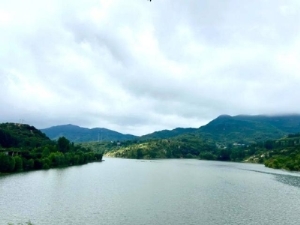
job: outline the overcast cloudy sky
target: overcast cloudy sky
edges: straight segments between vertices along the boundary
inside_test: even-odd
[[[267,114],[300,113],[300,0],[151,0],[50,0],[0,0],[0,122],[23,122],[40,128],[69,123],[85,127],[104,127],[121,132],[139,135],[163,129],[172,129],[176,127],[200,127],[221,114]]]

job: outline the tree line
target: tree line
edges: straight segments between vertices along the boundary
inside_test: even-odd
[[[159,139],[139,141],[140,140],[122,142],[118,145],[115,143],[102,144],[106,147],[106,153],[108,156],[125,158],[142,159],[171,158],[196,158],[206,160],[231,161],[238,162],[247,162],[262,163],[271,168],[291,170],[296,171],[300,171],[300,134],[291,134],[283,138],[275,140],[268,140],[248,145],[241,143],[219,144],[214,141],[197,135],[186,134],[174,138],[164,139]]]
[[[44,146],[38,146],[31,149],[25,148],[12,148],[2,149],[2,152],[0,154],[0,173],[10,173],[24,171],[44,169],[77,165],[85,164],[91,162],[97,161],[101,161],[103,154],[80,146],[76,146],[64,137],[60,137],[57,142],[53,142]]]

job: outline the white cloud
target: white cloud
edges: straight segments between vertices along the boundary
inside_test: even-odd
[[[13,0],[0,2],[0,95],[0,122],[23,120],[39,128],[68,123],[91,127],[105,127],[126,133],[143,134],[161,129],[169,129],[177,127],[198,127],[221,114],[300,113],[300,108],[297,101],[300,96],[299,86],[300,30],[298,23],[300,19],[300,3],[295,0],[283,1],[277,0],[258,0],[243,2],[235,0],[217,1],[170,1],[122,0],[106,1],[102,0],[30,1]]]

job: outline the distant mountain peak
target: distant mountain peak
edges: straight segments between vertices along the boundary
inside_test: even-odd
[[[225,114],[223,114],[219,116],[215,119],[231,118],[232,118],[232,116]]]
[[[87,142],[100,140],[103,141],[117,141],[132,140],[136,138],[136,136],[132,135],[124,134],[111,130],[104,128],[86,128],[71,124],[67,124],[65,125],[61,125],[50,127],[45,129],[41,129],[41,131],[45,133],[50,139],[57,139],[62,136],[66,137],[68,139],[73,142]]]
[[[243,142],[248,143],[267,140],[272,139],[280,138],[287,134],[298,133],[300,132],[300,115],[272,115],[239,115],[235,116],[221,115],[215,119],[210,122],[206,125],[199,128],[199,133],[206,134],[207,137],[210,137],[216,141],[229,143],[236,142]]]

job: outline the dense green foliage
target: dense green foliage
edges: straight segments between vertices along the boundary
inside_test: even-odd
[[[241,150],[241,146],[236,147],[232,145],[224,146],[216,145],[213,141],[194,134],[187,134],[176,137],[168,139],[158,139],[141,141],[129,142],[123,142],[119,145],[111,146],[106,146],[107,148],[106,156],[113,157],[131,158],[140,159],[170,158],[198,158],[208,160],[235,161],[241,161],[246,157],[245,151]]]
[[[272,116],[230,116],[224,115],[217,118],[206,125],[198,129],[190,128],[185,129],[181,128],[177,128],[173,130],[165,130],[152,133],[133,140],[121,141],[110,141],[81,143],[81,146],[89,148],[97,148],[104,152],[105,151],[107,156],[129,158],[144,159],[167,158],[198,158],[208,160],[237,161],[243,161],[259,163],[263,163],[267,166],[275,168],[283,168],[293,170],[298,170],[298,147],[294,145],[288,145],[283,149],[278,146],[278,139],[294,131],[300,131],[300,115]],[[293,138],[290,135],[288,139]]]
[[[107,141],[112,141],[119,142],[117,141],[137,140],[142,141],[156,139],[168,139],[187,134],[192,134],[213,140],[224,145],[235,143],[251,144],[268,140],[280,138],[291,133],[296,133],[300,131],[300,115],[267,116],[259,115],[261,116],[245,116],[247,115],[233,116],[224,115],[216,118],[206,125],[199,128],[178,128],[171,130],[156,131],[156,132],[138,137],[131,135],[125,135],[117,132],[102,128],[96,128],[92,129],[77,127],[79,126],[70,125],[56,126],[41,130],[52,139],[57,139],[61,136],[64,136],[73,142]]]
[[[213,140],[209,140],[200,136],[188,134],[190,135],[182,135],[174,138],[166,139],[159,139],[140,141],[130,141],[118,143],[103,143],[103,148],[107,149],[106,156],[126,158],[144,159],[167,158],[197,158],[207,160],[231,161],[240,162],[264,163],[267,167],[278,168],[300,171],[300,135],[290,135],[284,138],[275,140],[269,140],[250,145],[241,144],[235,143],[226,145],[216,144]]]
[[[199,129],[198,132],[215,141],[224,144],[240,143],[247,144],[251,144],[271,139],[281,138],[283,136],[289,133],[288,131],[280,129],[272,123],[273,120],[269,121],[269,118],[273,117],[253,116],[239,116],[233,117],[224,115],[217,118]],[[297,124],[298,131],[300,129],[299,123]]]
[[[32,148],[41,146],[51,144],[51,140],[43,133],[38,130],[32,126],[24,124],[4,123],[0,125],[0,147],[7,148]]]
[[[158,131],[144,136],[131,138],[130,140],[119,137],[115,138],[107,136],[104,138],[103,130],[81,128],[70,125],[64,127],[64,132],[72,134],[76,137],[85,135],[85,140],[97,140],[100,134],[101,138],[101,142],[93,142],[83,143],[79,146],[92,149],[97,149],[103,152],[105,151],[107,156],[115,157],[153,159],[154,158],[197,158],[209,160],[242,161],[264,163],[268,166],[276,168],[284,168],[292,170],[297,170],[298,157],[297,146],[287,146],[283,149],[277,145],[278,139],[283,137],[291,133],[296,133],[300,131],[300,115],[264,116],[250,116],[244,115],[234,116],[222,115],[212,121],[206,125],[199,128],[177,128],[173,130],[168,130]],[[62,132],[61,127],[52,128],[57,138],[63,133],[57,133],[57,129]],[[91,131],[95,131],[92,136],[87,135]],[[290,135],[289,139],[293,138]]]
[[[292,134],[280,139],[274,140],[269,140],[261,142],[256,143],[251,145],[229,145],[226,149],[230,157],[229,161],[241,161],[255,163],[264,163],[265,166],[277,169],[284,169],[294,171],[300,171],[300,134]]]
[[[270,127],[272,126],[285,133],[286,134],[291,134],[298,133],[300,130],[300,115],[298,114],[290,114],[292,115],[287,115],[267,116],[264,115],[252,116],[243,115],[232,117],[239,120],[244,120],[259,123],[268,125]]]
[[[108,142],[109,141],[95,141],[93,142],[87,142],[77,143],[77,145],[82,147],[85,148],[90,149],[96,152],[103,153],[113,148],[119,145],[117,144],[121,142],[116,142],[112,141]],[[135,141],[126,141],[122,143],[132,143]]]
[[[295,171],[300,171],[300,134],[296,134],[290,135],[284,138],[276,140],[270,140],[250,146],[249,150],[252,154],[252,156],[248,158],[248,161],[253,162],[257,162],[264,163],[268,167],[279,169],[283,169]]]
[[[194,158],[198,156],[201,148],[207,148],[209,149],[214,148],[214,145],[208,141],[204,141],[201,137],[193,135],[183,135],[175,138],[165,139],[159,139],[140,141],[123,142],[118,145],[112,146],[106,154],[107,156],[129,158],[143,159],[166,158]]]
[[[0,124],[0,173],[8,173],[40,169],[48,169],[50,168],[84,164],[89,162],[102,160],[102,152],[96,151],[76,145],[72,143],[64,137],[59,138],[57,142],[51,140],[38,130],[33,127],[28,125],[7,123],[5,124]]]
[[[79,127],[80,126],[70,125],[59,125],[61,126],[56,126],[40,130],[47,135],[50,139],[55,140],[62,136],[66,137],[66,138],[75,143],[83,142],[98,141],[96,140],[105,141],[117,141],[132,140],[136,138],[134,135],[122,134],[118,132],[103,128],[95,128],[91,129]]]
[[[158,139],[165,139],[179,136],[185,134],[193,133],[198,130],[195,128],[178,128],[171,130],[167,130],[157,131],[150,134],[144,135],[139,138],[139,140],[143,140]]]
[[[213,140],[218,143],[225,145],[236,143],[251,144],[268,140],[280,138],[291,133],[296,133],[300,131],[300,115],[265,116],[262,115],[258,116],[250,116],[244,115],[234,116],[222,115],[213,120],[206,125],[197,129],[193,128],[178,128],[171,130],[156,131],[156,132],[140,137],[139,140],[162,139],[177,137],[184,134],[194,134],[204,138]]]

